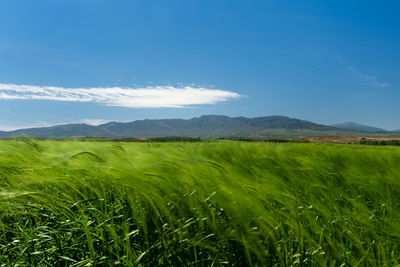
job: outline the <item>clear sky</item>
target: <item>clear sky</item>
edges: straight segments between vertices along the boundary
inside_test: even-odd
[[[131,121],[139,119],[174,118],[190,118],[208,114],[251,117],[274,115],[284,115],[326,124],[350,121],[391,129],[400,129],[400,1],[308,1],[162,0],[158,1],[150,0],[137,1],[127,0],[1,0],[0,5],[0,130],[75,122],[100,123],[106,121]]]

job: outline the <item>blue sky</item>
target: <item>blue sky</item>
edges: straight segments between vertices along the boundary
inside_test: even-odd
[[[350,121],[392,129],[400,129],[400,3],[396,1],[269,1],[200,0],[170,1],[38,0],[2,0],[0,6],[0,130],[78,122],[99,123],[106,121],[131,121],[139,119],[174,118],[189,118],[209,114],[251,117],[273,115],[284,115],[326,124]]]

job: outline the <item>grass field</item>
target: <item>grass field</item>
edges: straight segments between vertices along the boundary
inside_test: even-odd
[[[136,265],[153,266],[161,265],[234,266],[386,266],[400,265],[400,148],[329,144],[283,144],[230,142],[172,143],[120,143],[64,141],[36,141],[28,139],[22,141],[0,141],[0,266],[95,266],[115,265],[130,266]]]

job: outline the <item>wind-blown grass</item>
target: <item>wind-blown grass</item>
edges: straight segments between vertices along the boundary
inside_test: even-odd
[[[108,143],[65,141],[27,141],[0,141],[0,262],[4,265],[52,265],[87,266],[93,265],[154,266],[158,265],[239,266],[247,265],[364,266],[398,265],[400,260],[400,147],[369,147],[354,145],[241,143],[236,142],[188,143]]]

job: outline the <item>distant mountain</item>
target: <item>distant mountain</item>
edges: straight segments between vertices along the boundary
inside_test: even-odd
[[[93,126],[85,124],[69,124],[65,125],[61,125],[49,127],[34,128],[30,128],[12,131],[6,131],[0,132],[0,137],[14,137],[21,136],[42,137],[51,137],[58,138],[58,137],[62,138],[66,137],[83,136],[98,136],[107,135],[101,129],[96,126]]]
[[[272,116],[251,118],[241,117],[232,118],[227,116],[217,115],[207,115],[186,120],[182,119],[140,120],[125,123],[117,122],[111,122],[96,126],[84,124],[71,124],[48,127],[23,129],[12,131],[0,131],[0,137],[15,137],[24,136],[54,138],[89,137],[155,137],[178,136],[202,137],[253,136],[277,136],[281,137],[300,136],[320,136],[343,135],[359,136],[388,135],[392,133],[379,128],[364,126],[352,123],[350,125],[351,127],[345,127],[348,123],[336,125],[335,127],[318,124],[303,120],[296,119],[283,116]]]
[[[313,133],[326,132],[326,133],[339,130],[336,128],[318,124],[303,120],[296,119],[283,116],[274,116],[250,118],[241,117],[233,118],[227,116],[217,115],[206,115],[200,117],[187,120],[181,119],[141,120],[126,123],[116,122],[111,122],[97,126],[93,126],[85,124],[72,124],[49,127],[23,129],[19,130],[4,132],[0,132],[0,137],[10,137],[23,136],[61,138],[68,138],[76,136],[93,137],[149,137],[172,136],[207,136],[211,137],[226,136],[241,136],[253,134],[272,135],[285,135],[286,131],[292,135],[303,135],[306,133]]]
[[[341,123],[332,125],[332,126],[337,128],[355,131],[372,132],[388,132],[387,130],[380,128],[358,124],[353,122],[343,122],[345,123]]]

